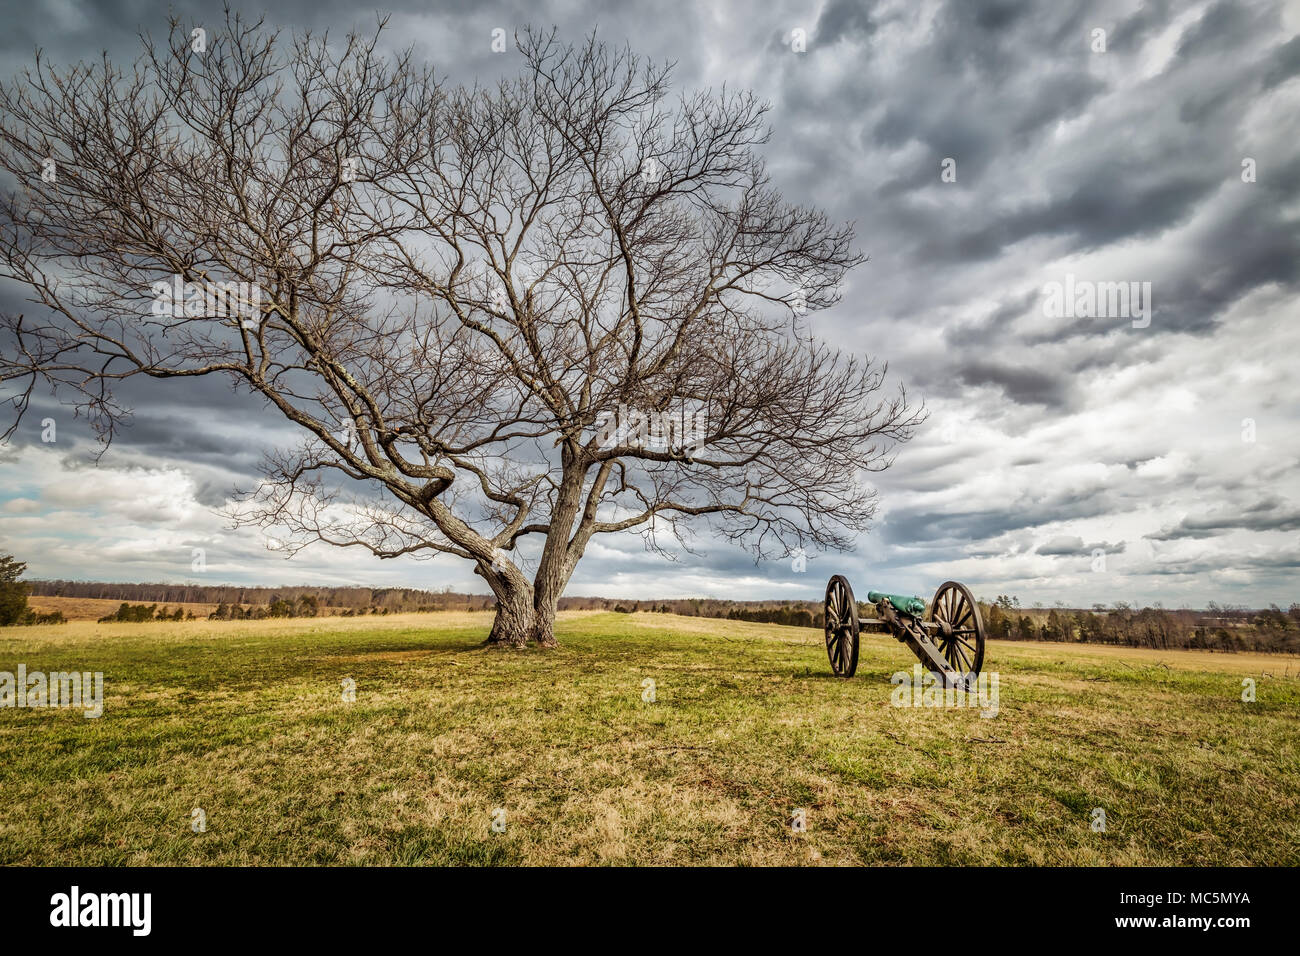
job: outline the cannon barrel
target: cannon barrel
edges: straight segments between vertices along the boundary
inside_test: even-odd
[[[910,597],[891,594],[875,591],[869,591],[867,597],[870,602],[875,603],[887,599],[899,611],[917,617],[925,612],[926,603],[921,597]]]

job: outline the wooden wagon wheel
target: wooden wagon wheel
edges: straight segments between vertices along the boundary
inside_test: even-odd
[[[930,631],[944,658],[956,671],[974,677],[982,669],[985,647],[985,631],[977,604],[968,588],[960,583],[949,581],[939,587],[930,608],[929,619],[939,626]]]
[[[830,578],[826,591],[824,613],[824,630],[828,656],[833,672],[839,677],[852,677],[856,670],[859,648],[859,621],[857,607],[849,582],[842,576],[836,575]]]

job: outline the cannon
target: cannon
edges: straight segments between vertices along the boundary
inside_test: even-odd
[[[976,600],[965,585],[950,580],[940,586],[928,606],[922,598],[874,591],[867,592],[868,601],[874,605],[876,617],[861,619],[851,586],[845,576],[835,575],[829,579],[825,595],[824,630],[828,656],[834,675],[851,678],[857,669],[860,632],[888,633],[909,647],[922,664],[938,676],[945,686],[972,688],[983,665],[985,646],[985,630]]]

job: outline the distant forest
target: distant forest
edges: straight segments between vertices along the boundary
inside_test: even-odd
[[[494,606],[494,599],[490,596],[457,593],[450,590],[434,591],[404,588],[328,587],[311,586],[271,587],[150,583],[117,583],[50,580],[28,581],[31,596],[106,599],[133,602],[167,604],[188,603],[247,606],[269,606],[278,600],[296,604],[304,597],[312,598],[320,608],[335,610],[387,609],[390,613],[439,610],[488,610]]]
[[[1275,604],[1261,610],[1209,602],[1204,610],[1171,609],[1155,606],[1139,608],[1122,602],[1083,609],[1060,607],[1022,607],[1018,598],[1003,595],[978,601],[990,639],[1106,644],[1163,649],[1188,648],[1227,652],[1258,651],[1300,654],[1300,603],[1292,603],[1285,612]],[[492,611],[496,601],[489,595],[403,588],[329,587],[302,586],[273,588],[230,585],[142,584],[60,581],[30,581],[31,595],[104,599],[157,604],[213,604],[223,606],[213,617],[297,616],[308,606],[314,614],[360,614],[441,611]],[[657,612],[815,628],[822,628],[821,601],[732,601],[709,598],[637,601],[590,597],[564,597],[559,601],[559,609]],[[873,605],[859,603],[861,617],[874,616]]]

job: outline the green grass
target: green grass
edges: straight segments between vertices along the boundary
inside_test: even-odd
[[[102,670],[106,681],[103,717],[53,710],[0,709],[0,864],[856,864],[1300,864],[1300,665],[1292,658],[991,643],[985,668],[999,673],[999,713],[891,706],[890,674],[912,666],[910,652],[890,639],[865,638],[855,679],[832,678],[818,631],[659,615],[562,614],[557,651],[483,648],[488,616],[457,614],[310,621],[115,625],[76,624],[0,631],[0,670]],[[793,834],[789,820],[796,807],[806,811],[807,832]],[[1257,702],[1241,701],[1242,678],[1257,682]],[[206,812],[207,832],[190,831],[195,806]],[[340,681],[356,680],[356,703],[343,702]],[[505,810],[506,833],[491,832],[492,812]],[[1106,810],[1106,832],[1089,826],[1096,807]],[[656,702],[642,701],[643,679],[656,681]]]

